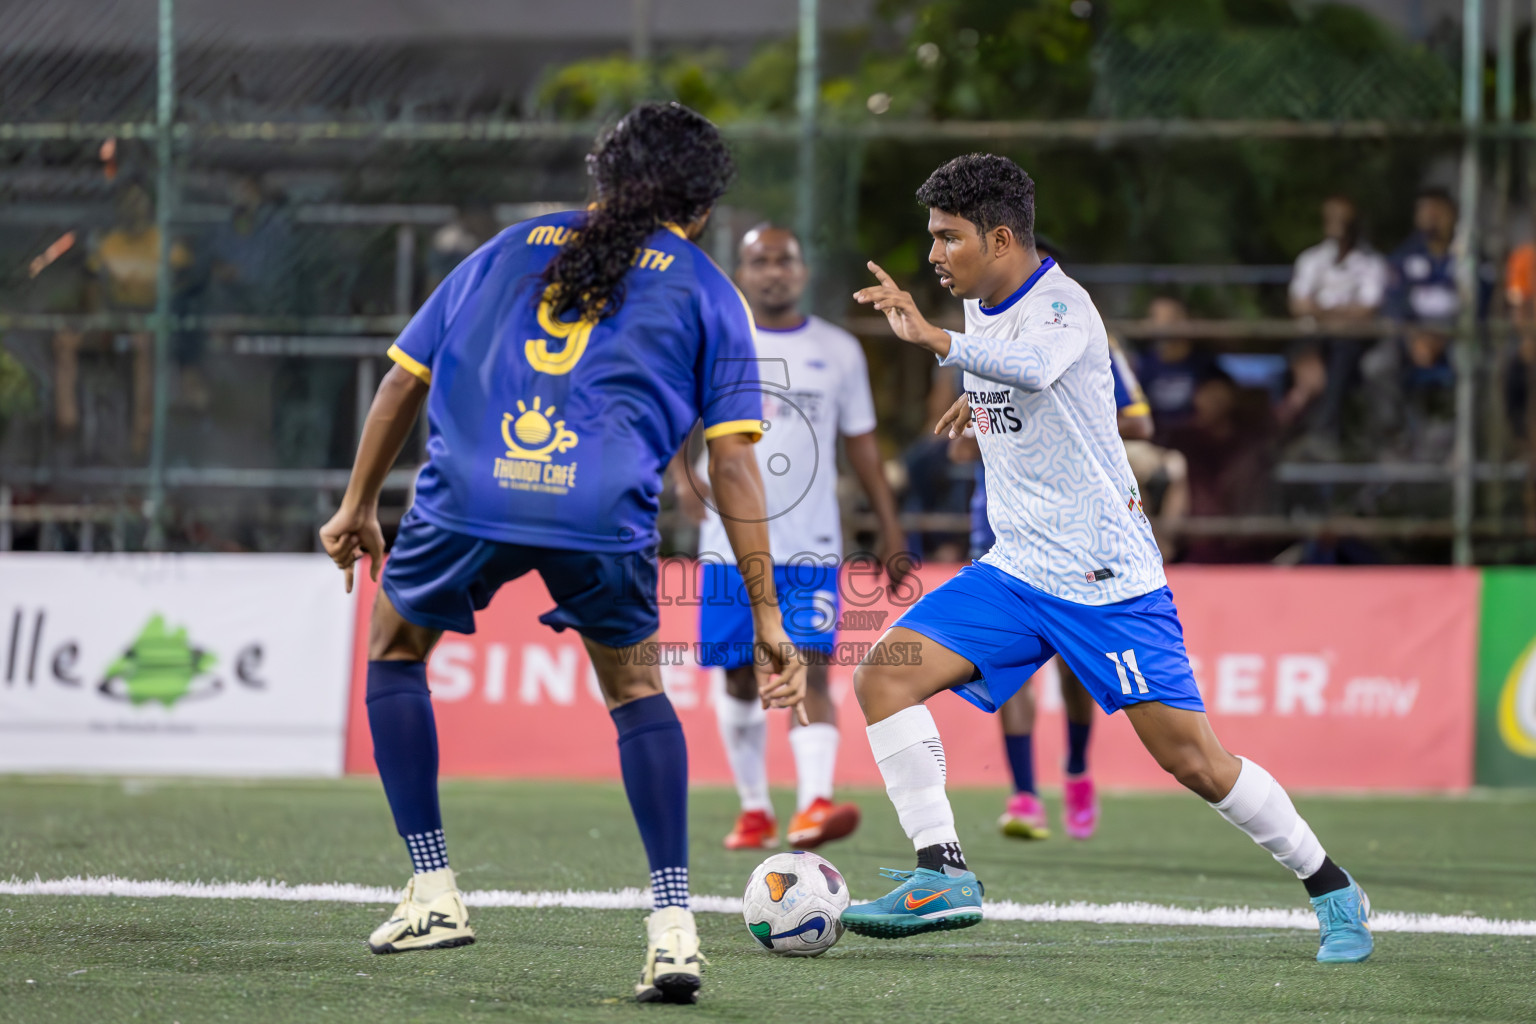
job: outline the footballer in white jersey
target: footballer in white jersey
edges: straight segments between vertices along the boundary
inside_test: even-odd
[[[808,274],[797,238],[785,229],[762,224],[742,238],[736,278],[754,316],[764,431],[755,451],[764,482],[777,593],[787,633],[808,663],[808,725],[793,727],[789,735],[797,770],[797,806],[786,835],[791,845],[807,849],[851,833],[859,821],[857,805],[833,803],[833,777],[839,738],[835,709],[827,687],[828,660],[834,652],[839,611],[838,572],[843,552],[837,466],[839,439],[881,525],[881,559],[897,584],[904,571],[900,525],[874,440],[875,414],[863,349],[850,333],[798,310]],[[778,826],[769,797],[766,763],[766,720],[752,672],[754,638],[750,607],[720,516],[708,499],[703,472],[673,474],[680,506],[700,523],[700,662],[725,670],[725,689],[715,699],[720,732],[738,789],[742,810],[724,845],[731,849],[759,849],[778,845]]]
[[[989,519],[999,540],[988,555],[920,599],[878,642],[855,673],[855,689],[866,717],[871,748],[903,827],[918,853],[913,872],[891,872],[899,884],[883,897],[847,907],[841,921],[855,933],[890,938],[980,924],[982,884],[966,866],[945,788],[944,746],[924,701],[947,689],[992,712],[1057,652],[1107,714],[1123,709],[1156,762],[1302,879],[1320,923],[1319,962],[1357,962],[1370,956],[1369,902],[1359,884],[1331,860],[1280,784],[1261,767],[1222,748],[1204,712],[1160,559],[1118,433],[1104,323],[1086,293],[1049,259],[1041,260],[1034,246],[1034,181],[1010,159],[973,153],[940,166],[917,192],[929,212],[930,262],[949,292],[966,301],[966,332],[942,331],[925,320],[913,298],[873,262],[868,265],[881,283],[855,293],[855,299],[882,312],[897,336],[932,353],[946,366],[963,367],[986,472]]]

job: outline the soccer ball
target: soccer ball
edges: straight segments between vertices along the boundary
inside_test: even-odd
[[[850,903],[846,882],[830,862],[815,854],[807,852],[790,852],[773,855],[760,864],[749,879],[743,899],[743,916],[748,929],[756,941],[773,953],[786,956],[813,957],[824,953],[838,941],[843,931],[841,915]]]

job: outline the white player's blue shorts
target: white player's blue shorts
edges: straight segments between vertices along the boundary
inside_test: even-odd
[[[750,604],[737,566],[705,561],[702,566],[698,659],[702,665],[733,669],[752,664],[754,635]],[[818,563],[775,565],[775,587],[786,634],[797,647],[830,655],[834,652],[839,605],[837,567]]]
[[[1168,587],[1109,605],[1086,605],[1052,596],[989,564],[973,561],[947,582],[924,596],[894,624],[922,634],[974,663],[977,676],[955,688],[955,693],[991,713],[1013,696],[1048,659],[1059,653],[1106,714],[1131,704],[1155,701],[1183,709],[1205,711],[1185,649],[1181,625]]]

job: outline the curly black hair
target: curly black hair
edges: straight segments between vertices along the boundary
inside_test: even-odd
[[[735,164],[717,128],[705,117],[679,103],[640,104],[600,138],[586,162],[595,187],[595,206],[544,272],[543,279],[553,290],[553,313],[558,317],[577,309],[582,319],[596,320],[614,313],[623,302],[623,280],[644,240],[662,224],[685,225],[706,213],[727,189],[735,174]]]
[[[1008,226],[1021,243],[1028,247],[1034,246],[1034,213],[1035,185],[1029,175],[1010,159],[993,154],[973,153],[955,158],[935,170],[916,193],[917,200],[925,206],[964,218],[976,225],[985,245],[985,235],[1000,225]]]

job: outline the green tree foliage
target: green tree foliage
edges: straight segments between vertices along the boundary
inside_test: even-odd
[[[1378,247],[1391,248],[1406,231],[1411,195],[1445,144],[1236,139],[1038,144],[890,140],[861,145],[838,134],[836,126],[876,120],[993,121],[1086,118],[1099,119],[1436,120],[1456,115],[1457,79],[1446,63],[1355,6],[1269,0],[879,0],[875,25],[824,39],[822,201],[851,227],[822,246],[833,277],[857,278],[865,258],[881,259],[893,272],[923,283],[927,246],[913,192],[935,165],[970,147],[998,150],[1022,163],[1038,180],[1038,227],[1077,262],[1263,263],[1288,261],[1318,237],[1318,202],[1333,191],[1355,196]],[[584,61],[554,71],[538,93],[540,116],[581,120],[610,118],[646,96],[678,98],[723,123],[791,117],[795,109],[795,40],[791,37],[764,45],[738,67],[718,53],[670,55],[646,68],[623,56]],[[781,217],[791,216],[793,159],[785,146],[754,143],[733,201]],[[1210,312],[1254,311],[1280,299],[1225,290],[1220,296],[1192,296]]]
[[[0,433],[4,432],[6,425],[12,418],[30,413],[35,410],[37,403],[33,381],[24,366],[7,351],[0,347]]]

